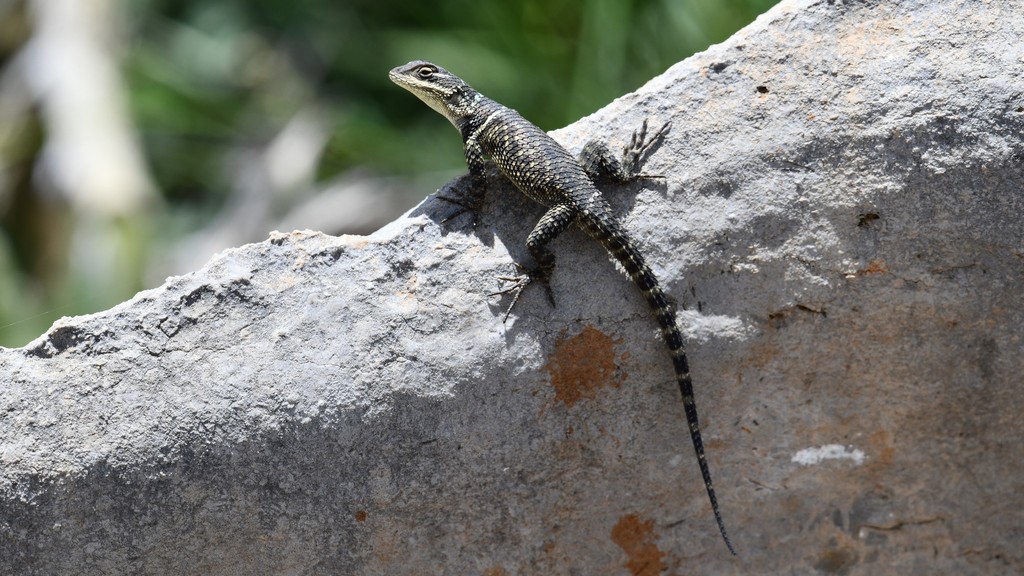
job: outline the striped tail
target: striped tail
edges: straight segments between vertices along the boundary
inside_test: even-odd
[[[736,554],[724,525],[713,486],[700,432],[690,372],[681,334],[677,326],[675,308],[668,300],[656,277],[624,230],[615,222],[599,222],[594,219],[584,219],[581,224],[585,231],[601,243],[605,248],[625,269],[629,276],[642,292],[659,324],[662,336],[670,350],[693,445],[697,456],[702,477],[721,536],[730,552]]]

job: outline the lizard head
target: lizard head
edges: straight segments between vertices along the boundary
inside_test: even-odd
[[[432,108],[443,115],[455,126],[459,126],[459,120],[472,114],[475,104],[481,96],[461,79],[443,68],[425,61],[413,61],[405,65],[394,68],[389,73],[389,78],[396,84],[412,93]]]

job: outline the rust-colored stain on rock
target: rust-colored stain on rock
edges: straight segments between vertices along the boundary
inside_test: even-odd
[[[633,576],[653,576],[660,575],[664,567],[662,559],[667,555],[660,551],[655,543],[657,536],[654,532],[654,525],[653,520],[643,520],[636,514],[631,514],[621,518],[611,532],[611,538],[625,553],[629,559],[624,565]]]
[[[888,266],[884,260],[880,259],[875,259],[870,261],[866,267],[857,271],[858,275],[884,274],[889,272]]]
[[[551,383],[555,391],[555,400],[570,407],[583,398],[595,398],[598,390],[604,388],[618,388],[626,378],[625,373],[616,370],[614,345],[621,344],[622,340],[617,341],[588,324],[578,335],[567,339],[563,335],[555,346],[555,350],[545,368],[551,376]]]
[[[895,452],[892,442],[892,436],[890,432],[881,428],[868,437],[868,442],[875,456],[869,466],[886,467],[892,464]]]
[[[364,511],[360,510],[355,513],[355,517],[356,521],[361,522],[362,522],[366,521],[367,517],[367,513]]]

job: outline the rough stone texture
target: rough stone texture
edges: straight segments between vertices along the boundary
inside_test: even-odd
[[[431,200],[371,236],[336,238],[300,231],[224,252],[205,267],[99,315],[59,320],[50,332],[21,350],[0,350],[0,574],[692,574],[1000,574],[1024,572],[1023,218],[1024,25],[1019,2],[899,1],[895,2],[784,2],[727,42],[682,62],[642,88],[556,135],[574,150],[595,134],[621,144],[644,117],[673,121],[673,131],[647,168],[669,176],[664,185],[615,189],[610,195],[671,293],[689,310],[683,314],[713,475],[740,558],[730,558],[718,536],[697,471],[667,353],[638,293],[593,243],[575,231],[556,241],[555,310],[539,291],[527,293],[507,326],[500,319],[506,301],[488,297],[542,211],[506,188],[495,188],[476,228],[438,225],[451,206]]]

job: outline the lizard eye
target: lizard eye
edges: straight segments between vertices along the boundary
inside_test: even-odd
[[[427,79],[431,77],[435,71],[432,67],[428,66],[422,66],[417,71],[417,75],[423,79]]]

